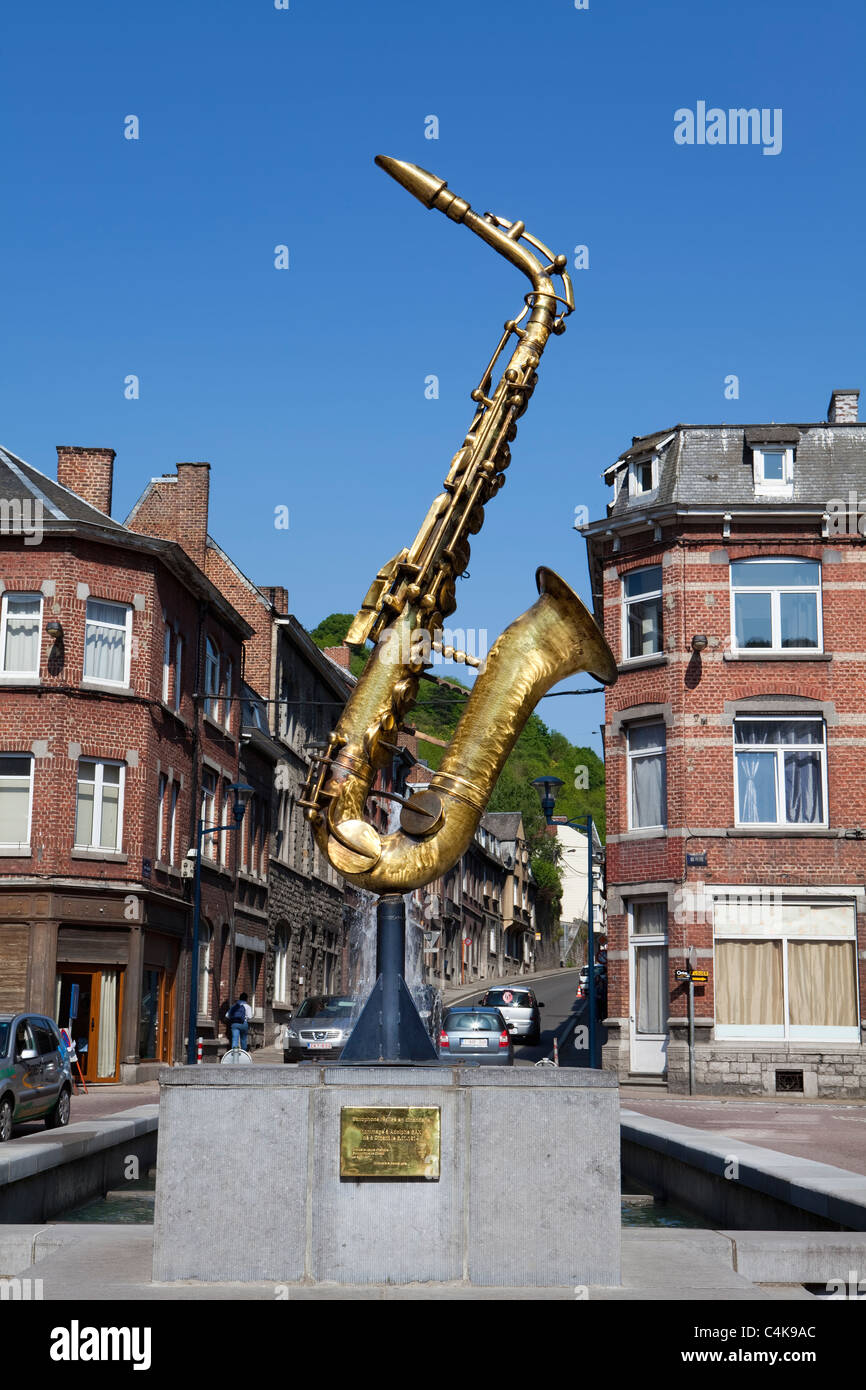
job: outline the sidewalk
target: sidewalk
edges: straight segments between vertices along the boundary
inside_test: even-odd
[[[575,1303],[576,1287],[473,1287],[460,1283],[441,1284],[369,1285],[180,1282],[155,1284],[151,1280],[153,1228],[149,1226],[67,1226],[57,1224],[0,1228],[0,1262],[12,1275],[42,1279],[41,1295],[47,1301],[128,1300],[138,1302],[154,1300],[274,1300],[275,1296],[292,1301],[330,1300],[419,1301],[450,1300],[554,1300]],[[768,1287],[754,1282],[735,1270],[733,1239],[707,1230],[634,1230],[622,1232],[622,1287],[588,1286],[579,1296],[595,1301],[646,1299],[728,1301],[812,1300],[800,1284]]]
[[[87,1122],[100,1118],[108,1117],[139,1106],[159,1103],[159,1083],[154,1081],[125,1085],[90,1085],[86,1095],[80,1087],[72,1096],[70,1123]],[[12,1142],[44,1133],[45,1129],[44,1121],[38,1120],[29,1123],[15,1124]],[[55,1137],[63,1131],[49,1131]]]
[[[626,1094],[621,1099],[629,1111],[724,1136],[732,1140],[831,1165],[866,1176],[866,1100],[843,1102],[787,1099],[768,1101],[759,1098],[730,1100],[701,1097],[651,1098]]]

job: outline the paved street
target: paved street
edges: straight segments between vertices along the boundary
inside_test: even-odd
[[[485,983],[483,988],[472,993],[460,995],[460,1001],[479,1002],[487,988],[507,983],[527,985],[533,989],[540,1004],[543,1003],[541,1044],[533,1047],[520,1044],[515,1045],[515,1065],[533,1065],[542,1058],[552,1056],[554,1035],[561,1037],[565,1032],[566,1040],[560,1049],[560,1066],[588,1066],[588,1050],[575,1047],[571,1024],[575,1022],[578,1027],[587,1022],[585,1004],[576,1000],[579,970],[573,969],[560,971],[554,975],[539,977],[528,976],[510,982],[490,980]],[[448,991],[447,1005],[458,1002]],[[606,1033],[602,1028],[601,1037],[603,1042]]]

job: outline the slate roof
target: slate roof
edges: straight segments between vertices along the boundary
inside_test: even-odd
[[[41,503],[40,528],[44,534],[91,536],[99,541],[118,544],[158,556],[194,592],[205,595],[226,622],[244,638],[252,635],[252,629],[177,543],[134,531],[88,503],[72,491],[0,445],[0,498],[5,508],[0,519],[0,537],[17,534],[16,502],[22,505],[22,529],[25,536],[33,518],[33,507]]]
[[[866,423],[841,424],[821,423],[786,425],[679,425],[636,440],[604,474],[610,482],[617,473],[627,472],[629,460],[671,435],[670,442],[660,450],[658,488],[629,497],[627,479],[622,482],[615,501],[607,506],[608,517],[619,518],[672,504],[715,507],[725,510],[731,507],[825,506],[831,498],[847,498],[850,488],[866,491]],[[756,495],[750,443],[790,443],[795,447],[793,492],[789,498]]]
[[[92,506],[68,489],[13,454],[10,450],[0,447],[0,496],[11,502],[17,500],[43,503],[42,530],[69,529],[69,524],[90,524],[123,535],[129,534],[126,527],[115,521],[108,515]]]
[[[490,832],[500,841],[504,842],[516,840],[519,834],[522,816],[519,812],[486,812],[482,817],[481,826]]]

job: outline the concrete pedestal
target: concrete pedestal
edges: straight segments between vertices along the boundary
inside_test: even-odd
[[[619,1285],[620,1277],[619,1095],[614,1075],[577,1069],[465,1067],[185,1067],[162,1071],[153,1266],[153,1280],[258,1281],[359,1284],[463,1281],[478,1286]],[[341,1106],[438,1106],[441,1110],[441,1175],[438,1181],[340,1179],[339,1153]]]

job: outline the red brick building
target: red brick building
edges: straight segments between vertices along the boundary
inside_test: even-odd
[[[619,680],[606,694],[607,840],[609,1013],[604,1065],[625,1077],[666,1077],[671,1091],[689,1088],[688,986],[680,977],[691,959],[709,978],[695,987],[695,1075],[697,1091],[714,1094],[801,1092],[808,1095],[862,1095],[866,1086],[866,900],[866,792],[862,770],[866,745],[866,425],[858,423],[856,391],[834,392],[826,422],[782,426],[678,425],[634,441],[605,474],[615,491],[606,519],[585,526],[597,617],[618,660]]]
[[[251,628],[206,576],[202,566],[206,531],[207,465],[179,465],[177,493],[185,545],[171,532],[141,534],[110,519],[114,450],[59,447],[57,483],[11,454],[0,450],[2,608],[0,628],[0,1008],[44,1010],[66,1026],[76,993],[79,1007],[72,1025],[88,1080],[140,1079],[184,1054],[188,1009],[191,882],[182,871],[199,815],[219,817],[227,804],[227,786],[238,779],[239,715],[231,693],[239,688],[242,648]],[[202,912],[218,944],[232,918],[236,876],[225,835],[203,860]]]

